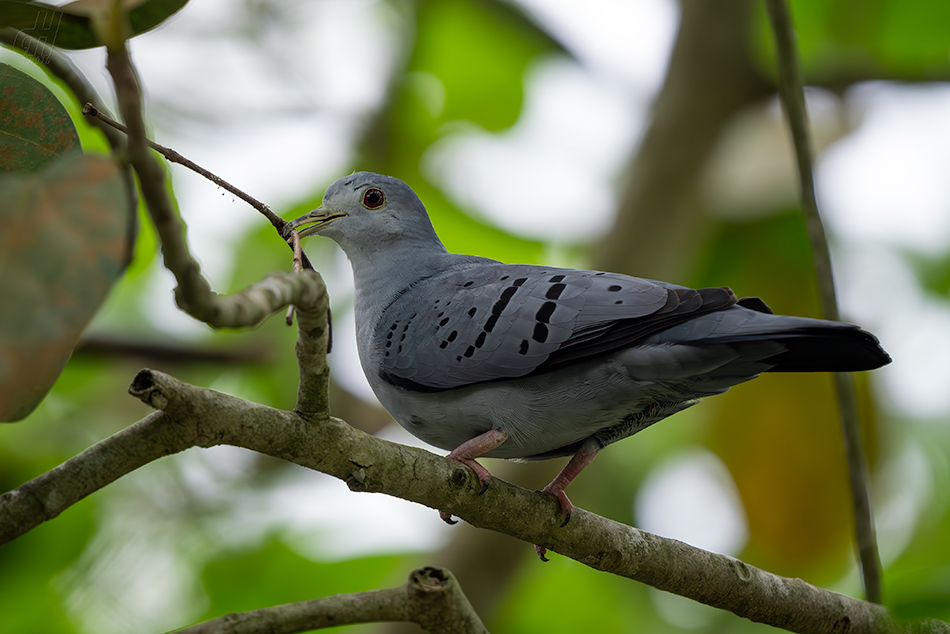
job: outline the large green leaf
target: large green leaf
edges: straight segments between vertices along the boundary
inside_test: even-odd
[[[34,78],[8,65],[0,64],[0,172],[23,170],[34,171],[44,167],[55,158],[81,152],[78,133],[66,109],[50,90]]]
[[[19,172],[0,176],[0,261],[0,421],[16,421],[28,415],[42,400],[62,370],[82,332],[100,306],[116,278],[120,275],[126,258],[129,220],[128,201],[119,167],[113,160],[97,156],[78,156],[56,161],[42,171],[30,174]]]
[[[0,0],[0,27],[11,27],[53,46],[68,49],[83,49],[94,48],[100,45],[93,29],[91,16],[112,2],[98,2],[87,0],[80,0],[58,7],[36,2],[24,2],[13,0]],[[122,3],[128,12],[128,18],[132,36],[151,30],[181,9],[189,0],[126,0]]]

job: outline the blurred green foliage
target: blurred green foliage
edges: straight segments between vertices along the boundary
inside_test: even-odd
[[[805,74],[824,78],[851,73],[863,79],[947,80],[948,30],[950,26],[950,5],[937,1],[903,3],[893,0],[838,0],[831,2],[816,0],[797,0],[792,3],[803,68]],[[759,27],[759,53],[764,59],[773,57],[763,15]]]
[[[110,563],[137,561],[111,527],[117,517],[141,527],[157,516],[175,539],[160,553],[198,589],[179,608],[143,623],[132,605],[98,617],[113,630],[160,631],[222,614],[313,597],[401,584],[412,567],[430,562],[430,553],[407,552],[329,562],[294,550],[294,540],[278,528],[235,542],[214,538],[221,527],[241,533],[241,506],[281,488],[297,467],[250,459],[216,472],[188,454],[161,461],[180,483],[161,495],[146,486],[158,471],[130,475],[0,550],[0,631],[62,633],[96,631],[79,600],[108,581]],[[735,389],[607,451],[571,490],[576,504],[616,519],[637,524],[631,500],[653,469],[685,447],[705,446],[727,463],[746,509],[751,538],[739,556],[755,565],[858,595],[850,544],[851,524],[834,402],[826,377],[769,376]],[[353,167],[389,173],[413,183],[448,248],[514,262],[539,262],[550,245],[517,237],[456,206],[421,174],[420,158],[432,144],[463,124],[499,134],[516,124],[521,113],[527,72],[539,60],[571,54],[545,26],[509,3],[449,0],[411,3],[412,28],[404,35],[407,55],[357,145]],[[120,356],[79,348],[48,397],[24,423],[0,428],[0,479],[6,491],[46,471],[146,414],[148,409],[124,393],[136,370],[146,364],[192,383],[220,389],[276,407],[291,407],[296,394],[295,332],[275,317],[249,332],[211,332],[180,336],[162,325],[158,304],[172,305],[173,297],[155,295],[155,279],[163,275],[153,230],[144,221],[133,261],[100,313],[92,332],[196,350],[196,355],[158,357],[134,348]],[[494,632],[550,632],[594,629],[605,632],[762,632],[766,628],[558,558],[544,567],[527,557],[486,619]],[[913,81],[950,78],[950,8],[943,2],[796,0],[792,3],[806,75],[834,85],[877,77]],[[905,509],[904,545],[886,559],[885,600],[900,618],[950,617],[950,435],[944,427],[877,413],[867,431],[869,453],[876,469],[907,447],[922,447],[923,504]],[[740,296],[762,293],[776,312],[816,315],[808,244],[796,209],[764,209],[752,219],[713,220],[691,279],[673,281],[695,285],[731,285]],[[289,265],[288,249],[262,220],[235,244],[230,279],[212,281],[218,289],[235,291]],[[950,254],[906,254],[926,290],[946,302]],[[763,18],[749,35],[750,49],[763,70],[771,67],[770,41]],[[314,183],[312,192],[277,212],[289,219],[317,206],[326,183]],[[67,103],[85,148],[104,144],[71,103]],[[335,261],[327,244],[307,245],[318,268],[332,269]],[[232,352],[236,360],[225,363],[199,360],[204,350]],[[101,566],[81,560],[90,551],[101,554]],[[455,570],[465,588],[467,573]],[[201,495],[202,485],[218,494]],[[484,566],[497,564],[485,553]]]

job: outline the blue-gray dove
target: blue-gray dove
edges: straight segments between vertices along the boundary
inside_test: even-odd
[[[759,298],[738,299],[728,287],[698,289],[607,272],[502,263],[491,259],[448,252],[439,239],[419,198],[404,182],[387,176],[362,171],[336,181],[326,191],[322,206],[288,224],[302,236],[321,235],[338,242],[351,262],[355,279],[356,336],[362,369],[380,402],[401,426],[427,443],[450,451],[448,457],[470,466],[486,488],[492,475],[474,459],[480,456],[528,460],[573,456],[558,476],[543,491],[557,496],[565,522],[573,507],[564,490],[604,446],[627,437],[672,414],[767,371],[857,371],[878,368],[891,360],[873,335],[851,324],[773,314]]]

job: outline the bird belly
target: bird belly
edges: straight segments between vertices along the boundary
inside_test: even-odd
[[[593,436],[604,446],[630,435],[671,414],[695,403],[697,399],[681,394],[663,382],[633,378],[618,359],[573,365],[568,368],[532,377],[484,383],[436,392],[418,392],[379,382],[375,389],[380,402],[402,427],[428,444],[448,450],[492,429],[501,429],[509,434],[508,441],[485,456],[512,459],[543,459],[572,454],[583,441]]]

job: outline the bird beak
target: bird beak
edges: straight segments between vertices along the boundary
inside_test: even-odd
[[[347,216],[346,212],[337,211],[326,205],[321,205],[320,207],[288,223],[283,230],[284,235],[289,236],[291,230],[297,229],[300,237],[305,237],[316,233],[328,224],[337,219]],[[305,225],[310,225],[301,230],[298,228]]]

